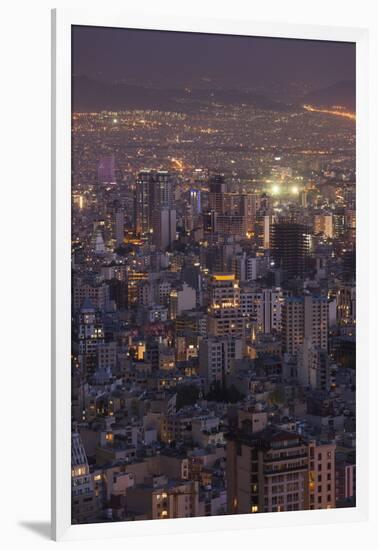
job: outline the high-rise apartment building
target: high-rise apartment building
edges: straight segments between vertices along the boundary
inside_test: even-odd
[[[162,209],[172,210],[173,200],[173,179],[170,173],[165,171],[160,171],[146,170],[139,173],[135,184],[135,228],[138,233],[149,233],[153,231],[154,224],[158,225],[161,221],[158,215]]]
[[[240,214],[244,217],[245,221],[245,225],[246,231],[249,235],[253,231],[255,223],[256,217],[256,211],[257,195],[253,193],[246,194],[240,195]]]
[[[143,171],[138,174],[135,185],[135,203],[134,207],[135,211],[135,229],[137,233],[148,233],[152,227],[153,190],[154,182],[154,173],[151,171]]]
[[[218,308],[237,307],[240,305],[240,288],[237,280],[234,274],[230,273],[221,273],[212,275],[209,284],[209,300],[211,308],[218,309]]]
[[[254,289],[243,288],[240,294],[240,303],[243,314],[256,322],[256,325],[259,332],[268,333],[281,330],[282,312],[282,308],[284,301],[284,292],[279,288],[252,290]]]
[[[265,250],[270,248],[271,244],[271,225],[274,220],[272,209],[271,198],[265,195],[262,195],[256,198],[256,211],[255,215],[254,228],[255,238],[258,245],[261,250]]]
[[[158,171],[154,174],[153,199],[153,207],[161,208],[164,207],[168,208],[172,208],[174,203],[174,199],[173,195],[174,191],[174,185],[173,178],[170,172],[166,171]]]
[[[245,336],[246,319],[242,312],[240,305],[240,288],[234,274],[226,273],[224,274],[216,274],[212,276],[209,285],[209,293],[208,326],[209,334],[213,336],[223,336],[230,335],[240,337]]]
[[[79,362],[85,373],[93,373],[97,366],[98,356],[98,348],[104,345],[104,330],[103,325],[95,309],[89,299],[86,297],[80,310],[78,322],[78,332],[77,336],[78,344],[78,352]]]
[[[200,342],[199,353],[199,372],[210,384],[216,382],[225,383],[225,376],[231,372],[234,360],[243,358],[243,340],[240,338],[234,338],[230,336],[224,336],[222,337],[211,337],[204,339]]]
[[[282,307],[282,339],[284,352],[288,353],[295,356],[306,339],[311,346],[327,351],[328,343],[328,302],[327,297],[306,295],[299,297],[287,297]]]
[[[247,320],[243,315],[240,307],[236,307],[232,308],[222,308],[211,311],[208,316],[208,333],[215,336],[220,336],[231,335],[237,337],[243,337],[246,335],[247,325]]]
[[[123,210],[119,210],[115,213],[114,218],[114,237],[116,242],[116,246],[120,246],[123,242],[124,238],[124,231],[125,219]]]
[[[159,207],[161,208],[156,208],[153,214],[152,225],[152,240],[159,250],[165,251],[176,239],[176,211],[167,207]]]

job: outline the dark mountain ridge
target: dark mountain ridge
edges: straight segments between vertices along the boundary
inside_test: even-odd
[[[270,98],[263,94],[249,91],[220,89],[194,89],[189,91],[182,89],[160,89],[124,83],[116,83],[110,84],[84,76],[75,76],[73,80],[73,110],[77,112],[86,112],[107,110],[111,111],[132,110],[138,109],[183,112],[192,112],[204,105],[215,104],[226,105],[238,105],[243,104],[265,110],[281,112],[293,110],[293,106]],[[303,104],[307,103],[320,107],[330,107],[338,105],[355,112],[356,94],[354,81],[340,81],[326,88],[312,91],[301,98],[298,103]]]
[[[135,109],[186,112],[197,109],[203,104],[215,103],[213,104],[231,105],[244,104],[254,106],[263,110],[284,111],[291,110],[291,107],[262,95],[246,91],[211,89],[178,90],[172,89],[165,90],[121,83],[108,84],[85,76],[75,76],[73,80],[73,110],[77,112],[86,112],[108,110],[131,110]]]
[[[305,95],[302,99],[302,103],[306,103],[315,105],[319,107],[331,107],[337,105],[345,108],[354,112],[356,107],[356,89],[354,81],[340,81],[326,88],[313,91]]]

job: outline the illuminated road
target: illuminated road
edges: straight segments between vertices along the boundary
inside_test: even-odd
[[[323,113],[332,115],[339,116],[353,120],[356,120],[356,116],[354,113],[341,110],[337,109],[325,109],[317,108],[311,105],[306,104],[302,107],[307,111],[312,112]]]

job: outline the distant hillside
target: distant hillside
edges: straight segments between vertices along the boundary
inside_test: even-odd
[[[355,81],[341,81],[333,85],[323,89],[311,92],[302,98],[302,102],[318,106],[331,107],[335,105],[339,105],[355,112],[356,100]]]
[[[234,90],[193,90],[189,93],[184,90],[164,90],[119,83],[110,85],[84,76],[78,76],[73,79],[73,111],[84,112],[106,110],[113,110],[146,109],[185,112],[197,109],[203,104],[218,103],[223,105],[242,104],[252,105],[261,109],[279,111],[286,111],[292,108],[282,103],[277,102],[259,94]]]

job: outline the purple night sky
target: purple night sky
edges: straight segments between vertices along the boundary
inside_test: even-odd
[[[215,35],[93,27],[73,27],[73,71],[75,75],[84,75],[109,83],[120,80],[144,86],[169,87],[221,87],[231,89],[245,89],[260,88],[268,91],[270,86],[304,84],[313,89],[331,85],[342,80],[355,80],[355,45],[351,43]]]

